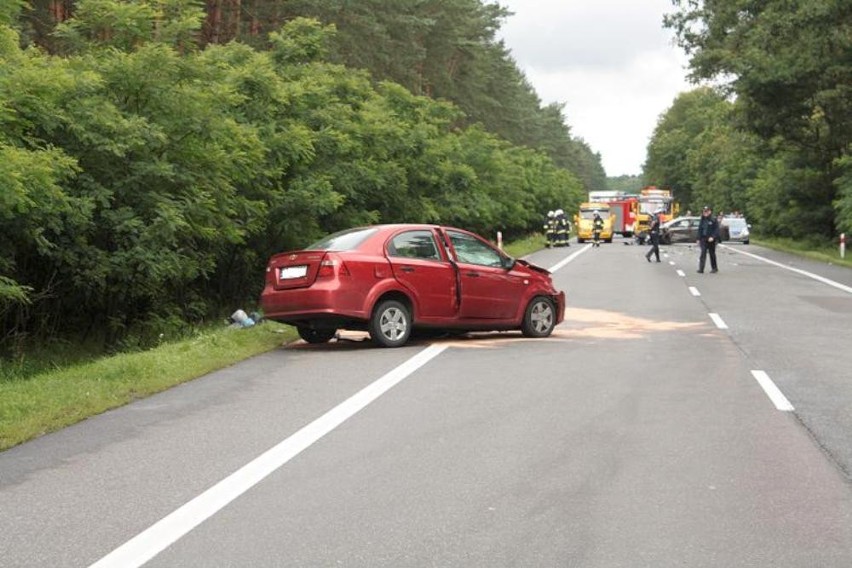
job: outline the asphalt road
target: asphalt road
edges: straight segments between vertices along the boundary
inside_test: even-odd
[[[515,333],[487,334],[452,340],[422,341],[396,350],[374,348],[355,335],[320,347],[296,343],[0,454],[0,566],[210,566],[489,567],[501,566],[652,567],[849,567],[852,555],[852,271],[795,259],[751,245],[721,248],[719,274],[696,274],[697,250],[686,245],[664,247],[664,263],[646,263],[643,248],[615,243],[594,249],[582,246],[541,251],[531,260],[555,270],[555,281],[568,295],[567,321],[548,339],[529,340]]]

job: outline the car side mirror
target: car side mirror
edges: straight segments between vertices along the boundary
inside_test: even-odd
[[[514,258],[510,257],[503,257],[501,263],[503,268],[507,270],[511,270],[515,265],[516,261]]]

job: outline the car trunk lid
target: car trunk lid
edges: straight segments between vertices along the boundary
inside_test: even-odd
[[[289,289],[309,287],[315,282],[320,271],[329,259],[329,253],[325,251],[307,250],[282,253],[273,256],[270,260],[267,267],[267,281],[273,285],[276,290]]]

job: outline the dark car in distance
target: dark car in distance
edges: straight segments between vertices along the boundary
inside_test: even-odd
[[[512,258],[478,235],[462,229],[433,225],[395,224],[360,227],[335,233],[303,249],[273,255],[267,264],[265,285],[260,302],[266,318],[295,326],[301,338],[310,343],[324,343],[332,339],[339,329],[368,331],[372,340],[380,346],[395,347],[405,344],[413,329],[469,331],[520,330],[527,337],[547,337],[564,318],[565,294],[555,289],[549,272],[526,261]]]
[[[662,224],[660,239],[663,244],[671,244],[681,242],[694,242],[697,240],[700,217],[696,216],[684,216],[675,218],[667,222]]]

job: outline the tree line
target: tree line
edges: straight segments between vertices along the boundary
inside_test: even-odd
[[[530,100],[530,131],[540,128],[537,141],[526,144],[484,123],[450,100],[432,98],[366,69],[345,65],[333,56],[344,52],[343,27],[295,16],[254,44],[242,41],[200,41],[209,13],[192,0],[79,0],[75,2],[50,0],[25,11],[21,1],[0,7],[0,348],[7,353],[32,339],[67,336],[100,338],[119,348],[150,344],[159,335],[257,300],[267,257],[274,252],[301,247],[324,234],[355,225],[382,222],[439,222],[467,227],[488,235],[499,229],[511,238],[539,228],[542,211],[556,207],[571,209],[582,200],[601,162],[585,145],[571,138],[559,109]],[[458,49],[494,49],[494,65],[500,53],[510,59],[486,28]],[[42,38],[30,19],[45,5],[56,24]],[[573,172],[570,160],[583,160],[591,167]],[[500,91],[490,93],[500,105]],[[518,70],[509,80],[523,79]],[[459,78],[454,88],[466,90]]]
[[[651,139],[643,174],[646,181],[673,188],[681,203],[697,211],[704,204],[714,205],[717,210],[744,212],[762,235],[824,241],[837,238],[837,232],[852,232],[852,26],[852,3],[836,0],[767,0],[760,2],[675,0],[676,11],[666,17],[666,24],[676,32],[679,43],[690,55],[691,78],[713,84],[679,95],[659,121]]]

